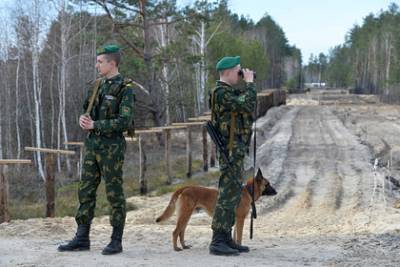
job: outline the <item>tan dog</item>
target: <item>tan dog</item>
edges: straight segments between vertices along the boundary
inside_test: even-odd
[[[169,203],[161,216],[156,219],[156,222],[161,222],[166,220],[172,216],[175,210],[176,204],[178,206],[176,227],[172,234],[173,246],[174,250],[178,251],[182,250],[177,244],[178,235],[183,249],[187,249],[191,246],[185,245],[184,234],[186,227],[193,212],[197,208],[203,208],[212,217],[218,196],[218,190],[214,188],[210,188],[199,186],[185,186],[175,191],[171,198]],[[236,221],[234,233],[234,239],[236,243],[241,244],[245,218],[249,212],[251,205],[251,194],[253,186],[253,179],[249,178],[242,190],[240,202],[236,210]],[[254,192],[255,200],[259,199],[261,195],[274,195],[277,193],[266,178],[262,174],[259,168],[255,179],[255,188]]]

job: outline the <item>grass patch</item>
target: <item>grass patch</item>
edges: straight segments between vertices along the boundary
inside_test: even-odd
[[[219,172],[198,173],[202,170],[202,160],[193,160],[192,167],[193,177],[189,179],[186,176],[186,160],[184,156],[172,162],[173,179],[171,185],[166,185],[167,177],[165,173],[165,161],[160,161],[159,163],[147,166],[146,178],[148,189],[148,195],[153,196],[158,196],[172,192],[183,186],[190,185],[207,185],[215,184],[219,176]],[[78,181],[58,187],[56,191],[56,217],[71,216],[75,216],[78,205]],[[13,219],[23,219],[44,217],[46,206],[45,200],[38,200],[37,196],[36,201],[31,198],[22,200],[10,200],[10,212]],[[103,216],[110,214],[110,207],[106,197],[104,180],[102,181],[97,191],[97,199],[96,203],[95,216]],[[139,182],[137,177],[129,176],[124,176],[124,192],[126,198],[133,196],[139,195]],[[138,208],[133,204],[127,202],[127,211],[135,210]],[[139,173],[132,169],[128,166],[126,173]]]
[[[192,185],[210,185],[219,177],[219,173],[216,172],[210,173],[211,172],[203,173],[200,176],[195,174],[202,171],[203,163],[201,160],[193,160],[192,165],[192,177],[187,179],[186,161],[184,157],[183,159],[179,159],[173,162],[172,166],[173,174],[172,185],[166,185],[167,179],[165,172],[165,163],[163,162],[156,166],[152,167],[152,171],[146,178],[148,182],[148,186],[151,196],[159,196],[168,193],[173,192],[179,188],[183,186]]]
[[[45,203],[38,202],[34,203],[26,201],[10,201],[10,205],[9,210],[10,208],[11,219],[24,219],[35,218],[44,217],[45,215]]]

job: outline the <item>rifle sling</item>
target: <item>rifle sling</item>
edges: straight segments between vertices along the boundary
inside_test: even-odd
[[[89,116],[92,110],[96,96],[97,96],[99,88],[101,84],[102,80],[101,78],[96,79],[96,80],[93,92],[89,101],[89,103],[85,114]]]

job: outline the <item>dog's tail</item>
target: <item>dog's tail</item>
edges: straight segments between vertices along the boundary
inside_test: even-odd
[[[186,187],[183,187],[174,192],[172,196],[168,205],[164,211],[156,220],[157,223],[164,221],[170,218],[173,214],[175,210],[175,205],[177,200],[180,195],[188,186],[184,186]]]

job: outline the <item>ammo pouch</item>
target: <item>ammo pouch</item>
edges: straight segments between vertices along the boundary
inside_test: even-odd
[[[111,93],[110,94],[116,97],[117,103],[118,108],[119,106],[122,98],[120,95],[123,88],[130,84],[131,84],[132,80],[128,78],[125,78],[123,82],[117,87],[119,88],[113,88]],[[135,135],[134,120],[134,116],[132,116],[132,119],[127,130],[127,133],[129,137],[133,137]],[[131,111],[134,112],[134,111],[135,110]],[[135,97],[134,100],[135,102]],[[134,108],[134,105],[133,106]]]

